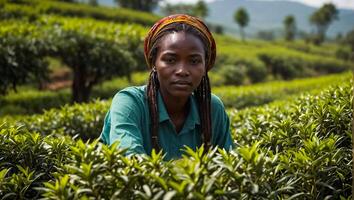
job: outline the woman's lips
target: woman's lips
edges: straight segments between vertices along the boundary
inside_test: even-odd
[[[177,85],[187,85],[191,86],[193,84],[191,82],[187,81],[178,80],[173,82],[172,83],[172,84]]]
[[[178,90],[190,90],[190,89],[192,85],[192,83],[188,81],[176,81],[172,83],[172,86],[176,88]]]

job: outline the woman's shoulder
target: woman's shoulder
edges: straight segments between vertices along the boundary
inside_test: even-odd
[[[221,99],[216,95],[212,93],[211,96],[211,107],[214,109],[221,110],[219,109],[224,110],[224,105]]]
[[[141,85],[143,86],[130,86],[123,89],[117,92],[114,96],[114,98],[120,97],[123,96],[128,96],[138,98],[144,98],[145,96],[146,85]]]
[[[133,105],[145,105],[146,98],[146,94],[145,91],[146,85],[142,85],[144,86],[133,86],[127,87],[117,92],[114,96],[112,100],[112,106],[120,105],[121,106],[126,105],[124,106]]]

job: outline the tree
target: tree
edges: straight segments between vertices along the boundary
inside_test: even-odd
[[[201,18],[205,18],[208,14],[208,8],[205,2],[201,0],[199,0],[195,5],[193,10],[193,12],[194,10],[193,15]]]
[[[295,37],[296,33],[296,21],[294,17],[295,16],[289,15],[287,16],[286,16],[283,22],[285,29],[285,40],[289,41],[293,41]]]
[[[247,12],[244,8],[240,8],[235,12],[234,17],[234,21],[239,25],[241,34],[241,37],[243,41],[245,40],[245,36],[244,27],[246,27],[248,25],[250,18],[249,20],[249,16]]]
[[[122,7],[127,8],[143,11],[150,12],[155,8],[160,0],[114,0],[118,5]]]
[[[28,83],[42,82],[47,79],[49,71],[48,66],[47,57],[54,57],[59,59],[66,65],[71,68],[73,73],[72,98],[73,102],[88,102],[92,88],[95,84],[111,78],[115,75],[122,76],[129,76],[132,70],[136,69],[137,63],[137,50],[141,42],[141,37],[142,27],[133,30],[129,28],[125,29],[126,25],[116,25],[108,26],[104,24],[96,23],[92,23],[88,20],[70,20],[70,26],[63,25],[68,19],[58,19],[52,22],[46,21],[47,24],[37,25],[26,23],[4,25],[4,29],[0,33],[0,94],[5,94],[11,89],[15,90],[17,85]],[[56,23],[61,24],[55,26],[50,23]]]
[[[87,35],[74,31],[63,31],[54,37],[56,47],[53,53],[53,55],[61,59],[62,62],[72,69],[73,73],[72,96],[72,102],[88,102],[93,86],[102,81],[110,78],[114,75],[130,75],[132,68],[137,65],[132,54],[120,44],[109,40]]]
[[[325,39],[325,34],[329,26],[333,21],[338,19],[338,11],[333,3],[326,3],[320,8],[316,11],[310,16],[310,23],[316,26],[316,33],[314,38],[313,39],[314,43],[318,45],[320,45]]]
[[[94,6],[98,6],[98,1],[96,0],[89,0],[88,4],[89,2],[89,5]]]
[[[40,35],[36,37],[29,34],[27,36],[23,35],[17,36],[12,36],[12,34],[5,34],[0,36],[0,95],[5,95],[11,90],[16,91],[17,86],[22,84],[29,83],[35,83],[41,84],[43,81],[48,79],[49,70],[48,69],[48,63],[45,59],[46,46],[47,46]]]
[[[244,82],[247,76],[247,68],[245,65],[241,64],[232,65],[228,64],[230,65],[225,65],[220,68],[218,72],[223,78],[223,84],[226,85],[242,85]]]

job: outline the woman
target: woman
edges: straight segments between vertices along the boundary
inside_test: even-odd
[[[200,20],[192,16],[179,14],[166,17],[157,22],[150,30],[144,42],[144,53],[147,64],[151,71],[148,86],[130,87],[120,91],[113,98],[111,107],[106,116],[101,137],[104,143],[111,144],[119,139],[121,148],[128,148],[127,154],[136,153],[150,154],[153,149],[164,151],[166,160],[181,157],[185,145],[195,149],[204,143],[204,147],[216,146],[229,150],[233,146],[229,128],[229,120],[222,103],[219,98],[211,94],[209,81],[207,72],[212,68],[215,61],[216,51],[216,46],[212,35],[205,24]]]

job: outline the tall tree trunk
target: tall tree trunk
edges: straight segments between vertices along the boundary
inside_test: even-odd
[[[87,80],[88,78],[86,72],[86,68],[82,66],[75,66],[73,71],[74,75],[74,78],[72,88],[72,102],[76,102],[79,103],[84,102],[88,102],[89,100],[91,89],[91,87],[88,83],[87,85]]]
[[[244,30],[242,26],[240,26],[240,30],[242,41],[245,41],[245,35]]]

